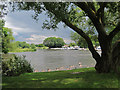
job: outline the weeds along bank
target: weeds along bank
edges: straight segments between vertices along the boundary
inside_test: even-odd
[[[9,55],[4,55],[6,56],[2,57],[2,75],[5,76],[17,76],[24,73],[29,73],[33,72],[33,69],[30,64],[25,58],[25,56],[18,56],[14,54],[7,54]]]

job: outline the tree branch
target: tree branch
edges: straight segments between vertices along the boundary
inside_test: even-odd
[[[92,54],[94,59],[97,60],[99,60],[98,57],[100,58],[100,55],[98,54],[93,46],[91,39],[83,32],[84,31],[75,26],[71,23],[68,21],[64,19],[62,21],[68,26],[78,33],[80,35],[85,39],[88,45],[88,47]]]
[[[106,2],[99,2],[100,8],[98,10],[96,16],[97,14],[97,17],[102,24],[105,25],[104,22],[104,9],[107,4]]]
[[[82,9],[85,13],[87,13],[89,18],[90,18],[94,25],[98,33],[99,34],[101,35],[99,36],[106,37],[107,34],[106,33],[104,29],[104,27],[102,23],[101,23],[97,17],[96,13],[94,12],[88,4],[87,2],[76,2],[75,5],[76,5]]]
[[[79,34],[87,41],[88,47],[92,54],[94,59],[97,61],[98,60],[100,60],[100,55],[98,54],[93,46],[93,44],[91,40],[83,31],[83,30],[80,29],[76,26],[71,23],[70,22],[69,20],[64,17],[60,19],[62,20],[61,21],[65,23],[67,26],[71,28]],[[46,9],[51,12],[58,18],[60,18],[59,14],[53,10],[51,9],[50,8],[47,4],[46,6]],[[44,3],[44,5],[45,5],[45,4]]]
[[[109,33],[109,36],[108,36],[111,41],[115,35],[120,31],[120,21],[119,21],[115,29]]]
[[[88,4],[95,13],[96,13],[96,9],[94,5],[94,2],[89,2]]]
[[[92,8],[88,6],[90,5],[86,2],[75,2],[74,4],[81,8],[81,9],[87,13],[90,18],[92,18],[96,19],[96,14]]]

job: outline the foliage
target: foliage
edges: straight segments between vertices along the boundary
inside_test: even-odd
[[[74,43],[70,43],[69,46],[76,46],[76,44]]]
[[[14,51],[19,48],[17,46],[17,45],[15,41],[14,41],[10,43],[8,47],[9,52]]]
[[[29,44],[24,41],[24,42],[17,41],[16,44],[18,48],[24,48],[22,49],[27,48],[35,49],[36,48],[35,44],[31,43],[33,44]]]
[[[36,47],[44,47],[44,45],[43,44],[40,44],[36,45]]]
[[[17,41],[16,43],[18,48],[30,48],[30,45],[28,43],[24,42]]]
[[[48,38],[46,38],[43,42],[44,45],[50,48],[62,48],[60,47],[64,46],[64,44],[65,44],[63,39],[62,38],[50,37]]]
[[[113,39],[112,44],[114,45],[119,39],[120,41],[120,32],[116,35],[115,36]],[[110,32],[110,31],[109,30],[109,32]]]
[[[29,46],[33,49],[36,49],[35,43],[34,45],[33,43]]]
[[[38,49],[48,49],[50,47],[47,47],[43,44],[39,44],[35,45],[37,48]]]
[[[12,40],[14,40],[14,36],[13,38],[11,29],[4,27],[2,29],[2,52],[6,54],[7,53],[9,52],[9,47]]]
[[[3,78],[2,85],[3,89],[6,88],[105,88],[104,90],[106,90],[106,88],[115,88],[119,88],[119,80],[117,75],[112,73],[106,74],[108,73],[103,74],[105,73],[98,74],[98,72],[97,74],[94,68],[82,68],[78,69],[64,71],[61,71],[47,72],[28,73],[26,73],[16,77],[4,77],[3,75],[2,80]]]
[[[27,60],[25,60],[25,56],[18,56],[14,55],[14,57],[9,59],[10,60],[4,60],[3,58],[2,63],[2,75],[5,76],[13,76],[20,75],[20,74],[33,72],[33,68],[31,67],[30,62],[29,64]]]
[[[2,20],[0,20],[0,52],[2,52],[2,29],[4,25],[4,21]]]
[[[37,47],[37,49],[48,49],[50,48],[45,46],[43,47]]]
[[[5,20],[0,20],[0,29],[1,31],[3,27],[5,22],[3,21]]]
[[[25,42],[15,41],[17,42],[13,41],[15,42],[11,42],[8,49],[9,49],[9,52],[21,52],[32,51],[36,51],[36,46],[33,44],[31,44],[31,45]]]
[[[71,40],[75,41],[76,44],[82,48],[87,48],[88,47],[87,43],[84,38],[79,35],[79,34],[75,32],[76,33],[72,32],[71,31],[71,36],[70,34]],[[89,35],[91,39],[93,44],[95,47],[100,45],[99,44],[99,43],[97,39],[97,35],[92,34],[94,35]],[[90,32],[87,32],[88,35]]]

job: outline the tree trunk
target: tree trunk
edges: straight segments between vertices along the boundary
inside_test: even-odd
[[[114,71],[115,72],[120,74],[120,40],[118,41],[114,44],[112,53],[113,57],[112,56],[113,66],[112,67]]]
[[[111,55],[108,53],[105,54],[107,55],[102,56],[100,62],[96,62],[96,64],[95,68],[97,72],[102,73],[109,73],[111,70],[111,60],[109,56]]]
[[[95,68],[97,72],[102,73],[109,73],[111,71],[111,67],[112,59],[111,58],[112,54],[108,52],[106,54],[105,52],[103,56],[101,56],[100,61],[97,61],[96,64]]]
[[[119,73],[120,75],[120,41],[119,41],[116,43],[115,44],[113,47],[113,48],[112,50],[111,43],[112,42],[107,41],[105,42],[103,43],[105,43],[103,47],[102,48],[102,52],[100,60],[95,60],[97,61],[96,64],[95,68],[97,72],[102,73],[107,73],[112,72]]]
[[[111,48],[112,45],[111,40],[110,40],[106,37],[107,38],[102,38],[100,35],[99,38],[98,37],[100,43],[101,49],[101,53],[102,51],[101,55],[100,60],[97,60],[95,68],[97,72],[102,73],[109,73],[111,71],[112,61],[112,46]]]

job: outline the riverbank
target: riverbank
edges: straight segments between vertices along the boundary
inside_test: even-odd
[[[36,47],[36,49],[26,48],[23,49],[19,48],[18,48],[14,50],[9,52],[10,53],[23,52],[33,52],[37,50],[38,49],[48,49],[48,47]]]
[[[36,49],[49,49],[49,47],[36,47]]]
[[[101,73],[103,74],[96,73],[95,69],[93,68],[81,68],[79,69],[69,70],[65,71],[61,71],[47,72],[42,72],[30,73],[26,73],[19,76],[11,77],[2,77],[2,87],[5,88],[119,88],[118,76],[116,74],[112,73],[105,74]]]
[[[18,48],[14,50],[9,52],[9,53],[22,52],[32,52],[37,50],[35,49],[28,48],[20,49]]]

